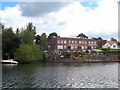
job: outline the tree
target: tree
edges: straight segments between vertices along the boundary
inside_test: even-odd
[[[46,33],[42,33],[40,39],[41,43],[40,43],[43,48],[45,49],[48,42],[48,41]]]
[[[2,54],[4,59],[9,59],[7,57],[9,56],[11,59],[14,55],[14,53],[15,49],[19,47],[20,41],[20,40],[12,30],[12,28],[10,27],[8,28],[4,28],[2,31]]]
[[[20,46],[16,51],[15,55],[16,59],[17,60],[21,63],[30,63],[40,61],[44,61],[45,59],[45,54],[42,49],[43,48],[38,45],[34,44],[27,44],[23,43],[21,44],[20,45]]]
[[[102,38],[101,37],[95,38],[95,37],[91,39],[98,40],[102,40]]]
[[[35,44],[41,45],[40,44],[40,36],[38,35],[36,36],[35,37]]]
[[[26,63],[33,62],[35,57],[34,54],[33,49],[30,45],[26,44],[22,43],[24,44],[20,44],[20,46],[16,51],[15,55],[15,59],[19,61],[21,63]]]
[[[102,38],[100,37],[98,37],[98,40],[102,40]]]
[[[20,34],[20,38],[22,43],[31,44],[35,43],[34,42],[35,37],[33,32],[31,32],[28,30],[23,30]]]
[[[55,32],[51,33],[50,33],[48,37],[48,39],[57,38],[55,37],[59,37],[61,36],[57,36],[59,35]]]
[[[82,33],[77,36],[77,37],[81,38],[86,39],[89,37]]]
[[[45,52],[44,52],[42,47],[38,45],[32,44],[34,45],[32,45],[35,58],[35,60],[40,61],[45,61],[46,59],[46,57]]]
[[[118,44],[120,47],[120,42],[118,40]]]
[[[33,26],[32,22],[30,22],[27,24],[27,28],[25,29],[29,30],[29,31],[34,33],[35,36],[36,32],[36,28],[37,27]]]
[[[117,42],[117,39],[114,39],[112,36],[111,41],[113,41]]]
[[[19,28],[17,28],[16,31],[16,35],[19,36],[20,32]]]

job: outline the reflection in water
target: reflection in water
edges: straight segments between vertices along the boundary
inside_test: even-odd
[[[118,86],[118,63],[90,63],[85,64],[79,63],[48,63],[46,64],[19,64],[15,66],[9,66],[3,65],[3,84],[3,88],[117,88]]]

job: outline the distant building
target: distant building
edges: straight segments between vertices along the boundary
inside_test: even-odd
[[[98,41],[98,46],[101,48],[105,48],[118,49],[118,45],[117,42],[113,41],[101,40],[103,41]]]
[[[49,40],[47,47],[47,50],[49,54],[61,53],[63,51],[69,51],[67,52],[72,51],[82,51],[91,50],[95,49],[97,45],[97,41],[92,39],[88,39],[76,38],[70,38],[60,37],[56,37],[58,38],[53,38]]]

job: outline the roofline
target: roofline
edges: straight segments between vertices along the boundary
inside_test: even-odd
[[[57,38],[68,39],[77,39],[88,40],[95,40],[93,39],[88,39],[82,38],[84,39],[81,38],[79,38],[75,37],[77,38],[65,37],[55,37]],[[97,41],[96,39],[95,41]]]

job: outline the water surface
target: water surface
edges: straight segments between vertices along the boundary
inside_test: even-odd
[[[2,88],[118,88],[118,63],[89,63],[85,64],[77,63],[49,63],[45,64],[27,64],[9,65],[1,65],[3,66],[2,79]]]

